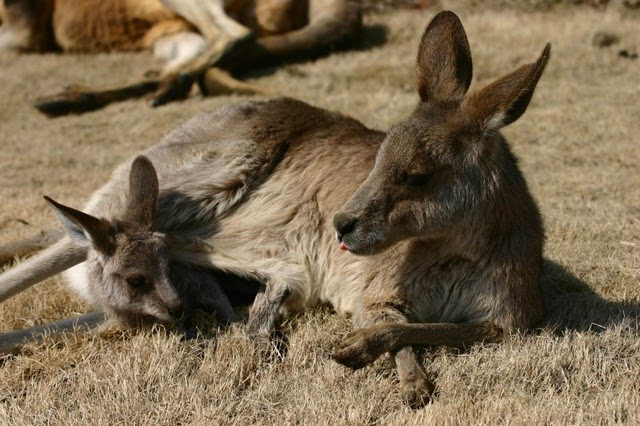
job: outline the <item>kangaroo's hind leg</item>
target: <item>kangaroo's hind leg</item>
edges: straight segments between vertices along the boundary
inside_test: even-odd
[[[286,260],[282,258],[271,258],[262,261],[259,269],[266,271],[278,271],[274,274],[268,274],[263,281],[265,285],[260,288],[251,308],[248,323],[248,333],[255,337],[263,337],[268,335],[274,330],[280,309],[284,304],[287,311],[296,311],[305,306],[309,296],[308,279],[304,265],[298,263],[294,256]]]
[[[262,288],[257,294],[251,309],[248,324],[248,331],[250,335],[258,337],[267,335],[274,329],[278,311],[291,292],[287,287],[283,286],[267,285]]]

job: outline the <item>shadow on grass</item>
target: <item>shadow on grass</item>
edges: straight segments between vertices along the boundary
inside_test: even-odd
[[[640,328],[640,303],[636,301],[613,301],[605,299],[592,289],[589,284],[574,275],[563,266],[550,260],[544,261],[541,283],[545,308],[545,317],[538,326],[554,330],[558,334],[563,334],[570,331],[582,331],[601,332],[613,327],[620,325],[633,332],[638,332]]]

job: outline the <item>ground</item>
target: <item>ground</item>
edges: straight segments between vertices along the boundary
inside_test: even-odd
[[[423,354],[425,368],[437,376],[438,393],[435,403],[416,411],[403,404],[390,361],[383,359],[355,374],[328,358],[338,338],[351,329],[348,320],[324,309],[308,312],[283,324],[287,343],[278,360],[261,358],[240,327],[219,332],[216,339],[185,341],[164,332],[111,332],[95,335],[53,337],[27,348],[22,355],[0,359],[0,424],[329,424],[495,424],[565,424],[640,423],[640,281],[640,118],[640,60],[620,57],[619,50],[640,50],[640,19],[618,9],[598,10],[571,6],[533,12],[467,7],[458,12],[467,30],[474,58],[474,88],[537,58],[547,41],[552,43],[552,57],[525,116],[505,130],[545,218],[547,236],[543,284],[548,315],[538,331],[529,335],[509,337],[503,344],[478,346],[463,354],[442,350]],[[0,54],[0,244],[56,226],[54,215],[41,198],[44,193],[78,208],[119,163],[150,144],[193,115],[240,98],[198,98],[150,110],[141,100],[121,103],[93,113],[49,120],[29,106],[39,94],[51,94],[70,81],[107,86],[137,79],[151,65],[148,53],[74,56]],[[366,16],[368,38],[379,38],[381,24],[389,27],[386,44],[355,52],[341,53],[311,63],[291,65],[251,80],[279,93],[351,115],[372,127],[384,129],[408,114],[416,102],[414,63],[418,39],[435,10],[413,10]],[[30,326],[90,310],[55,277],[0,306],[0,332]],[[615,32],[621,41],[604,49],[591,44],[597,31]]]

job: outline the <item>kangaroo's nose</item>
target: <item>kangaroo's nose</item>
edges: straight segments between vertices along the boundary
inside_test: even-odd
[[[338,240],[341,242],[343,237],[351,233],[356,227],[358,222],[357,218],[347,215],[337,214],[334,218],[334,227],[336,227]]]

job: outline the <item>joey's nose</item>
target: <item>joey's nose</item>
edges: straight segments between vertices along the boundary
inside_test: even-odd
[[[338,239],[341,243],[343,237],[351,233],[357,227],[358,218],[347,215],[338,214],[334,218],[334,226],[337,231],[338,235]]]

